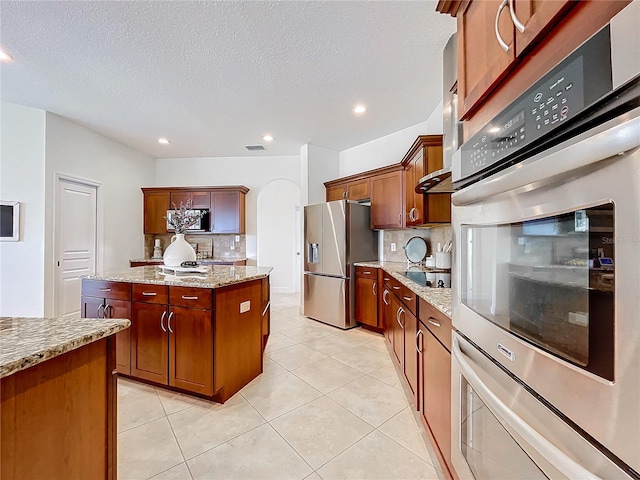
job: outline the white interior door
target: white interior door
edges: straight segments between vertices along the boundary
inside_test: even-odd
[[[81,275],[90,275],[96,272],[97,226],[97,186],[72,181],[59,177],[56,186],[56,251],[57,255],[56,264],[55,312],[57,317],[76,317],[80,315],[81,303]]]

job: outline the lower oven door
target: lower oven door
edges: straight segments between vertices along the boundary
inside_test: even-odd
[[[540,399],[536,398],[528,388],[457,332],[453,333],[452,350],[452,462],[460,479],[597,479],[614,479],[634,478],[614,463],[604,454],[584,438]]]

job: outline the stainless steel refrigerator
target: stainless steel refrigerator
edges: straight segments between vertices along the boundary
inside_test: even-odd
[[[355,283],[354,262],[378,261],[378,234],[370,229],[370,207],[345,200],[340,200],[304,207],[304,300],[303,311],[304,315],[319,321],[344,329],[355,327]]]

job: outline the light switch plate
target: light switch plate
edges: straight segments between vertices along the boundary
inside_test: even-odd
[[[240,235],[236,235],[235,237],[235,241],[238,242],[240,241]]]
[[[391,243],[390,246],[391,251],[394,252],[396,251],[396,243]]]
[[[240,314],[248,312],[250,309],[250,301],[240,302]]]

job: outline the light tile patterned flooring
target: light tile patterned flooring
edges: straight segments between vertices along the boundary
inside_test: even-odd
[[[299,295],[272,295],[271,333],[264,359],[264,372],[223,405],[124,379],[119,380],[118,405],[118,479],[218,479],[241,480],[264,479],[442,479],[443,475],[413,413],[381,335],[360,329],[345,331],[313,321],[299,314]]]

